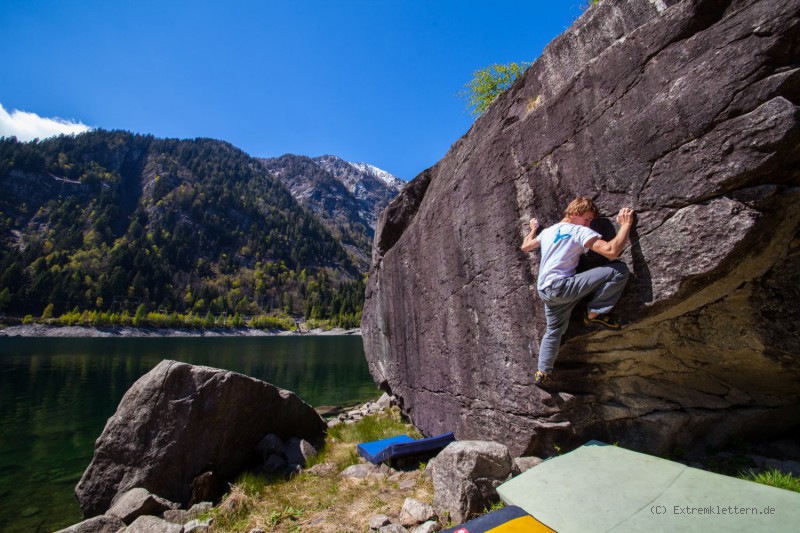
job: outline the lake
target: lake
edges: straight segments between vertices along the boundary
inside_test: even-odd
[[[360,336],[290,336],[286,337],[201,337],[141,338],[0,338],[0,502],[0,532],[37,532],[54,531],[80,521],[82,517],[73,490],[92,458],[95,442],[124,394],[135,381],[165,359],[237,371],[292,391],[314,407],[351,405],[378,398],[379,392],[369,374]]]

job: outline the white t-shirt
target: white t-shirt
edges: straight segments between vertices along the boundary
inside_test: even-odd
[[[579,260],[587,242],[593,238],[598,238],[602,235],[587,227],[565,222],[560,222],[543,230],[537,237],[540,243],[541,255],[537,287],[540,291],[548,287],[558,280],[573,276],[576,272]]]

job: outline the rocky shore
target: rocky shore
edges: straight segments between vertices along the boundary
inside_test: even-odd
[[[466,521],[499,503],[497,486],[542,462],[538,457],[514,457],[507,446],[498,442],[462,440],[450,444],[427,463],[375,465],[359,459],[353,463],[353,439],[340,442],[344,434],[338,430],[366,422],[369,417],[400,418],[397,399],[385,393],[380,399],[360,406],[322,415],[291,393],[229,371],[165,361],[130,389],[99,439],[95,457],[75,491],[87,519],[60,533],[127,532],[189,533],[237,530],[252,533],[295,530],[340,531],[344,523],[361,530],[389,533],[429,533]],[[797,476],[800,472],[800,445],[787,439],[746,450],[718,452],[712,456],[674,459],[691,466],[719,471],[727,463],[740,470],[743,464],[752,464],[754,470],[774,469]],[[266,507],[249,488],[228,483],[245,470],[276,483],[274,491],[299,491],[287,495],[296,516],[285,519],[287,528],[278,527],[283,511],[262,511]],[[328,447],[339,447],[348,458],[343,464]],[[306,479],[306,483],[292,488],[281,480]],[[322,505],[317,499],[335,493],[341,496]],[[142,436],[135,428],[150,427],[149,436]],[[186,471],[204,473],[185,477]]]
[[[385,464],[373,465],[363,460],[340,471],[331,462],[321,462],[307,469],[302,465],[317,453],[306,441],[281,443],[276,436],[270,435],[259,443],[258,448],[267,468],[274,474],[281,469],[287,477],[303,473],[320,484],[334,478],[338,485],[361,495],[347,501],[349,506],[360,509],[362,500],[384,499],[390,501],[389,510],[361,514],[363,531],[383,533],[432,533],[482,514],[499,500],[496,489],[499,484],[541,463],[541,459],[534,457],[512,458],[507,447],[499,443],[486,441],[462,441],[453,443],[442,451],[423,468],[393,468]],[[241,512],[242,500],[247,498],[239,487],[233,486],[231,492],[216,506],[207,500],[185,508],[140,488],[130,489],[104,514],[63,530],[59,533],[84,533],[96,531],[183,533],[226,531],[225,514]],[[798,475],[798,461],[769,459],[757,454],[763,453],[800,458],[800,446],[788,439],[755,448],[746,456],[729,451],[706,456],[702,462],[698,458],[678,460],[688,465],[706,469],[711,464],[747,460],[756,464],[756,470],[773,468]],[[327,427],[356,424],[365,417],[387,415],[396,405],[396,398],[385,395],[379,399],[327,418]],[[323,532],[341,531],[337,514],[341,509],[332,508],[327,512],[293,526]],[[272,530],[285,531],[280,527],[266,527],[256,518],[250,521],[260,526],[241,529],[250,533],[265,533]]]
[[[10,326],[0,328],[0,337],[60,337],[64,338],[75,337],[96,338],[105,337],[218,337],[241,336],[290,336],[313,335],[317,336],[334,335],[361,335],[361,328],[352,329],[332,328],[328,330],[318,328],[304,331],[266,330],[245,327],[237,328],[210,328],[200,329],[178,328],[151,328],[117,327],[57,326],[39,324],[27,324]]]

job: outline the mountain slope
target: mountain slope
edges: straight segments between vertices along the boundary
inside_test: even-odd
[[[262,159],[262,163],[269,172],[287,186],[296,200],[315,214],[342,243],[361,268],[366,271],[369,265],[374,230],[379,214],[401,190],[405,182],[378,168],[364,163],[349,163],[335,156],[328,155],[315,158],[288,154],[278,158]]]
[[[256,160],[227,143],[208,139],[185,140],[161,139],[122,132],[96,131],[77,136],[64,136],[36,143],[21,143],[13,139],[0,139],[0,293],[6,293],[4,302],[11,312],[39,314],[47,304],[53,304],[56,313],[71,309],[130,310],[140,304],[169,311],[204,313],[260,313],[278,310],[322,317],[357,312],[363,298],[361,273],[340,242],[312,214],[298,204],[287,189]]]

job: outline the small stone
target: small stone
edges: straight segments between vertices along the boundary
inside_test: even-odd
[[[776,469],[784,475],[790,474],[794,476],[800,476],[800,462],[791,460],[787,460],[783,461],[775,459],[767,459],[764,463],[764,467],[767,469]]]
[[[192,520],[183,525],[183,533],[190,533],[206,531],[210,530],[211,520],[210,518],[202,521],[195,519]]]
[[[435,532],[439,530],[439,526],[438,522],[431,520],[432,521],[427,521],[419,526],[413,529],[411,533],[431,533]]]
[[[190,517],[195,518],[201,514],[209,512],[213,507],[213,503],[209,501],[204,501],[194,504],[189,510],[189,514],[193,516]]]
[[[208,471],[199,475],[193,479],[190,485],[191,491],[190,504],[194,505],[195,503],[212,500],[217,496],[221,494],[226,483],[221,478],[212,471]]]
[[[281,438],[273,434],[268,434],[260,440],[255,450],[260,453],[263,460],[265,461],[273,454],[282,454],[285,445]]]
[[[103,515],[94,517],[56,532],[57,533],[113,533],[125,528],[125,524],[120,518],[107,515]]]
[[[263,466],[263,470],[267,473],[272,473],[279,472],[285,469],[287,465],[287,462],[283,455],[284,454],[271,454],[267,459]]]
[[[532,457],[519,457],[514,459],[514,463],[520,473],[524,472],[542,463],[544,460],[538,457],[530,456]]]
[[[287,441],[284,447],[284,453],[289,464],[298,464],[304,467],[308,460],[317,455],[316,449],[306,440],[296,438],[292,438]]]
[[[407,533],[408,531],[406,528],[398,524],[391,524],[384,526],[379,529],[379,533]]]
[[[371,517],[369,521],[369,525],[370,529],[379,529],[384,526],[391,524],[391,520],[388,516],[381,514]]]
[[[286,477],[291,477],[300,473],[301,473],[303,469],[302,465],[296,464],[290,464],[285,467],[283,472]]]
[[[189,515],[189,512],[186,510],[168,510],[163,512],[163,519],[171,523],[178,524],[184,524],[192,519]]]
[[[177,524],[173,524],[155,516],[145,515],[139,517],[123,531],[126,533],[182,533],[183,527]]]
[[[134,488],[124,493],[111,507],[105,514],[118,517],[127,524],[131,524],[139,517],[145,515],[159,515],[168,510],[173,510],[178,508],[177,504],[170,502],[151,493],[143,488]]]
[[[386,475],[380,471],[380,468],[371,464],[362,464],[364,463],[350,466],[340,473],[339,477],[346,481],[358,483],[362,482],[368,479],[381,479],[386,477]]]
[[[335,465],[328,463],[319,463],[310,468],[306,469],[306,473],[321,476],[325,476],[330,474],[335,470]]]
[[[409,490],[415,487],[417,483],[417,480],[412,478],[408,478],[404,479],[398,483],[398,488],[402,490]]]
[[[387,393],[383,393],[383,394],[375,403],[377,407],[381,410],[389,409],[392,404],[392,399]]]
[[[417,525],[435,518],[436,514],[432,506],[412,498],[406,498],[399,517],[401,525],[406,526],[412,526]]]

